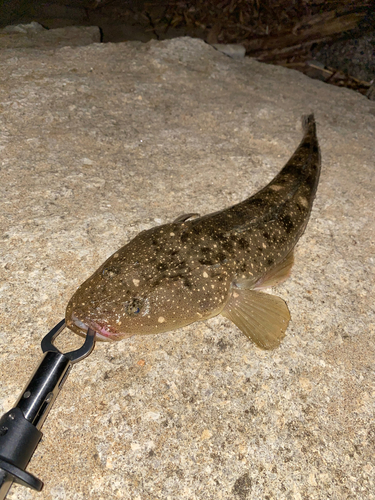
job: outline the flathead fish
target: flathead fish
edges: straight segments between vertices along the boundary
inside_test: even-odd
[[[66,326],[83,335],[89,327],[95,330],[99,339],[118,340],[137,334],[150,334],[168,331],[221,314],[232,321],[249,338],[262,349],[272,349],[278,346],[283,338],[290,318],[288,307],[283,299],[258,290],[277,285],[289,276],[293,262],[293,249],[306,228],[318,184],[320,172],[320,155],[314,118],[312,114],[303,119],[304,136],[296,151],[280,172],[267,186],[246,200],[229,208],[200,217],[192,218],[195,214],[188,214],[168,223],[142,232],[105,261],[94,274],[81,285],[70,300],[66,310]]]

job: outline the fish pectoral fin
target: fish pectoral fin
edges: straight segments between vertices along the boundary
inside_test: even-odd
[[[259,280],[254,284],[253,288],[256,290],[260,290],[266,288],[275,286],[283,282],[290,276],[292,267],[294,263],[294,253],[292,250],[288,255],[283,261],[273,268]]]
[[[285,334],[290,318],[290,314],[287,306],[284,300],[276,296],[242,288],[233,288],[231,297],[221,314],[232,321],[239,329],[259,347],[263,349],[274,349],[278,347]]]
[[[189,214],[184,214],[177,217],[173,222],[174,223],[184,222],[190,218],[194,217],[198,217],[201,215],[197,213],[187,213]]]

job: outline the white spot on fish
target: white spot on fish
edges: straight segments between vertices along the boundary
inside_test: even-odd
[[[176,233],[172,232],[171,231],[170,236],[174,237],[172,236],[175,236],[175,234]]]
[[[208,275],[206,271],[203,272],[203,277],[206,278],[208,278]]]
[[[270,189],[274,191],[278,191],[282,189],[282,186],[276,184],[272,184],[274,185],[269,186],[269,190]]]
[[[138,287],[140,282],[141,281],[137,279],[133,279],[133,282],[136,287]]]
[[[306,208],[310,207],[309,206],[308,200],[304,197],[302,197],[302,196],[298,198],[299,203]]]
[[[158,319],[159,324],[160,323],[164,323],[166,321],[164,317],[160,316]]]

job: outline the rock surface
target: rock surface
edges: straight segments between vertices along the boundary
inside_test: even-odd
[[[240,59],[245,57],[246,51],[245,47],[243,45],[237,44],[213,44],[212,46],[216,49],[229,56],[233,58],[236,58]]]
[[[163,42],[110,44],[48,50],[10,49],[0,51],[0,178],[0,291],[1,295],[0,364],[1,373],[0,412],[10,409],[41,356],[40,339],[63,317],[65,307],[75,288],[111,254],[140,231],[190,212],[208,213],[238,202],[265,185],[285,163],[301,139],[300,115],[315,112],[323,160],[321,180],[310,223],[297,248],[293,276],[274,292],[286,299],[293,317],[281,347],[274,352],[261,352],[231,323],[220,316],[170,333],[97,345],[93,354],[74,368],[43,428],[44,436],[28,469],[46,482],[40,495],[13,485],[9,499],[236,499],[374,499],[375,450],[374,399],[375,394],[374,295],[374,213],[375,103],[351,91],[312,80],[299,73],[249,60],[234,61],[197,39],[176,39]],[[81,342],[68,332],[61,348],[66,349]]]
[[[88,45],[101,41],[100,29],[96,26],[69,26],[48,30],[35,21],[28,24],[10,25],[0,30],[0,50],[11,48],[31,48],[46,49],[57,48],[67,46],[81,46]]]

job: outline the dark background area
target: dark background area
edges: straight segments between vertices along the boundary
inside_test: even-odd
[[[301,71],[310,76],[337,85],[352,88],[371,97],[371,85],[375,77],[375,1],[356,0],[305,0],[194,0],[190,1],[176,0],[56,0],[45,2],[38,0],[1,0],[0,5],[0,28],[13,24],[23,24],[35,21],[50,29],[75,25],[100,27],[103,42],[120,42],[130,40],[148,41],[153,38],[159,40],[181,36],[199,37],[210,43],[227,43],[242,44],[246,49],[246,54],[261,61],[281,65]]]

